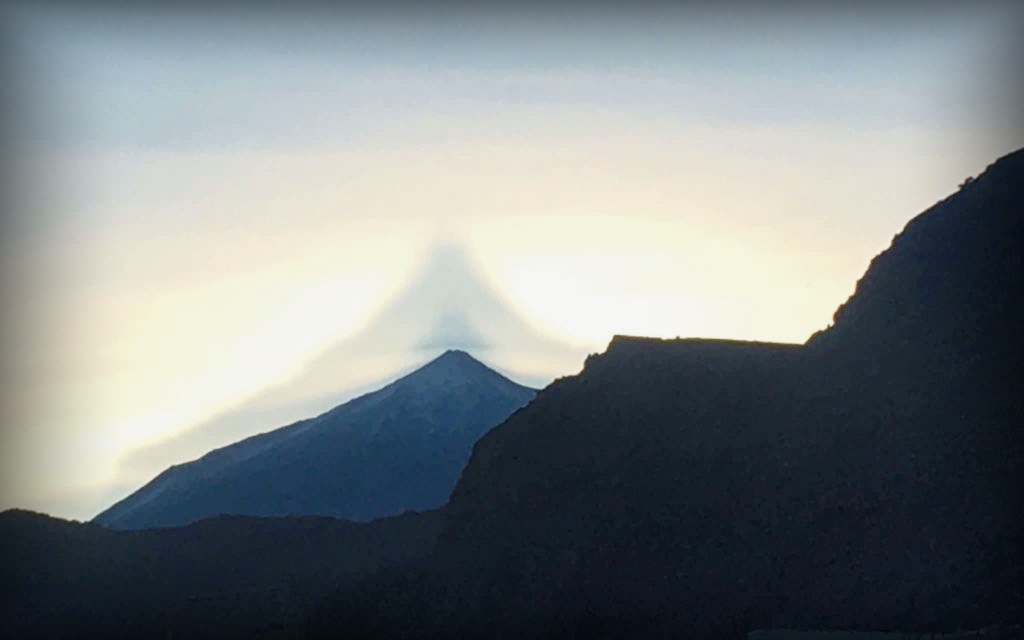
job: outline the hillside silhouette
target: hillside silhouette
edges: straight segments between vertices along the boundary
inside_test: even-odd
[[[423,556],[432,543],[440,524],[439,512],[409,513],[364,524],[323,517],[285,518],[215,517],[183,527],[118,532],[95,524],[71,522],[21,510],[0,512],[0,627],[6,637],[73,638],[292,638],[325,590],[349,587],[360,577],[389,566],[401,566]]]
[[[323,608],[320,629],[357,628],[385,638],[412,628],[494,637],[551,632],[553,637],[638,636],[740,638],[751,629],[777,627],[928,631],[978,628],[997,623],[1020,623],[1024,610],[1024,482],[1020,321],[1024,238],[1024,150],[1002,158],[959,191],[913,219],[869,268],[830,326],[801,346],[702,340],[660,340],[616,336],[603,355],[589,357],[581,374],[557,380],[528,405],[479,441],[447,507],[438,546],[419,570],[401,575],[401,589],[383,577]],[[388,615],[373,616],[362,604],[389,597]]]

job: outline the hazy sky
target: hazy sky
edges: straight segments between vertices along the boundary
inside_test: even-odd
[[[3,480],[0,507],[18,506],[86,519],[146,479],[118,474],[130,453],[186,431],[293,378],[331,345],[356,335],[404,289],[439,244],[460,246],[489,290],[538,335],[599,352],[614,333],[718,337],[801,342],[828,323],[870,261],[910,219],[1024,141],[1016,120],[1021,12],[997,3],[921,11],[748,14],[666,9],[627,12],[401,10],[373,13],[150,12],[25,3],[0,9],[9,77],[3,96],[8,138],[3,170],[10,189],[2,243],[5,279]],[[490,365],[547,380],[577,371],[539,359],[517,361],[495,350]],[[369,383],[389,373],[382,368],[345,381]],[[409,317],[410,336],[425,319]]]

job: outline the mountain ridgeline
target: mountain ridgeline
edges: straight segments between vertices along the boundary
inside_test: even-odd
[[[775,627],[940,631],[1019,623],[1024,615],[1024,382],[1020,322],[1024,315],[1024,150],[1000,159],[959,191],[913,219],[869,268],[830,326],[801,346],[705,340],[663,340],[615,337],[603,355],[589,357],[581,374],[555,381],[530,404],[480,440],[450,499],[437,546],[416,572],[380,576],[322,609],[319,630],[356,629],[373,636],[391,637],[411,628],[465,636],[638,637],[740,638],[751,629]],[[369,602],[388,600],[387,615],[373,615]]]
[[[356,398],[317,417],[262,434],[211,452],[195,461],[173,467],[95,518],[95,522],[109,527],[133,529],[181,525],[215,515],[287,516],[320,515],[359,521],[440,507],[447,499],[478,438],[532,398],[536,391],[512,382],[462,351],[450,350],[423,367],[373,393]]]
[[[8,598],[23,605],[0,616],[14,632],[34,632],[33,619],[66,637],[115,628],[124,607],[139,636],[224,637],[225,622],[213,607],[177,617],[189,595],[207,583],[217,594],[234,594],[246,583],[295,585],[289,616],[274,618],[255,596],[238,596],[227,618],[240,638],[278,619],[277,637],[338,638],[744,638],[751,630],[784,628],[949,632],[1002,625],[1018,638],[1024,617],[1024,346],[1019,329],[1024,313],[1024,149],[1000,159],[954,194],[916,217],[871,264],[830,326],[800,345],[693,339],[671,340],[615,336],[605,353],[588,357],[581,373],[552,382],[493,429],[484,428],[444,507],[368,523],[339,523],[302,534],[312,521],[292,518],[210,519],[177,529],[121,531],[10,512],[0,515],[0,540],[14,540],[2,557]],[[299,445],[327,415],[211,454],[177,477],[172,471],[99,519],[136,525],[160,523],[168,512],[146,510],[146,495],[187,520],[209,512],[208,496],[270,495],[277,504],[341,495],[329,479],[355,483],[366,493],[392,473],[384,459],[353,474],[338,461],[321,459],[342,442],[326,435]],[[378,404],[427,402],[428,388],[397,385]],[[272,486],[276,475],[320,469],[282,494]],[[338,434],[386,423],[352,419]],[[346,513],[368,517],[370,510],[346,497]],[[220,469],[241,468],[243,458],[250,472],[246,476],[218,475]],[[39,598],[48,603],[44,619],[27,613]],[[280,442],[262,458],[261,438]],[[362,412],[377,406],[371,393]]]

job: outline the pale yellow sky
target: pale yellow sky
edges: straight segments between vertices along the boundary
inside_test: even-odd
[[[1001,54],[997,19],[968,28],[940,21],[919,32],[906,25],[902,44],[891,52],[861,51],[857,31],[831,25],[837,37],[779,46],[779,59],[764,61],[762,43],[718,68],[684,47],[667,59],[634,44],[632,67],[577,66],[570,46],[551,60],[514,64],[475,40],[461,44],[495,60],[463,63],[442,55],[427,67],[403,57],[325,49],[261,75],[245,61],[276,60],[272,47],[236,50],[193,80],[194,58],[175,58],[187,41],[139,42],[131,28],[107,40],[87,18],[35,16],[30,23],[42,36],[25,55],[25,69],[88,69],[93,80],[59,75],[32,89],[42,95],[80,98],[80,111],[59,105],[36,119],[60,125],[23,141],[7,162],[21,186],[5,255],[17,302],[4,383],[8,396],[0,505],[36,508],[66,517],[87,518],[163,469],[124,464],[138,448],[175,436],[296,377],[326,346],[357,333],[410,279],[437,242],[455,240],[469,252],[492,291],[541,334],[597,352],[617,333],[801,342],[827,324],[866,267],[910,218],[956,189],[957,183],[1023,142],[1003,119],[972,119],[978,105],[998,113],[977,91],[992,84],[971,74],[964,60]],[[510,356],[495,367],[549,379],[579,370]],[[582,50],[601,44],[583,32]],[[389,372],[366,369],[365,383]],[[252,433],[279,425],[253,424]]]

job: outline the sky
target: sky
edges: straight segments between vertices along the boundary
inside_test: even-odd
[[[413,9],[272,12],[235,9],[173,10],[14,2],[0,10],[7,81],[2,89],[5,203],[2,238],[4,431],[0,432],[0,509],[16,506],[86,520],[167,467],[249,434],[279,426],[394,378],[457,342],[512,378],[537,386],[579,371],[586,353],[601,352],[613,334],[800,342],[827,325],[864,270],[910,218],[956,190],[958,184],[1024,143],[1016,118],[1021,11],[1008,3],[866,11],[668,9]]]

